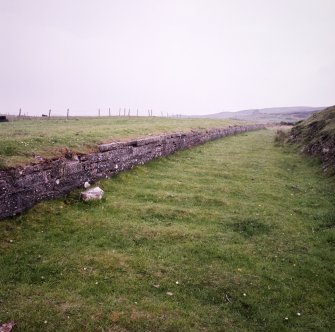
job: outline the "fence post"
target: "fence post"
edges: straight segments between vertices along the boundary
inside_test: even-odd
[[[49,109],[49,115],[48,116],[50,120],[51,114],[51,109]]]
[[[21,117],[21,113],[22,111],[20,107],[19,111],[19,115],[17,116]]]
[[[100,118],[100,107],[98,110],[98,115]]]
[[[124,108],[123,116],[126,116],[126,108]]]
[[[119,118],[121,115],[121,108],[119,108]]]
[[[69,109],[67,109],[67,116],[66,118],[68,121],[69,117]]]
[[[109,107],[109,118],[111,115],[111,111]]]
[[[130,107],[128,110],[128,117],[130,117]]]
[[[138,108],[137,111],[136,115],[138,118]]]

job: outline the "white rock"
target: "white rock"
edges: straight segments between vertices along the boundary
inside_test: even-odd
[[[104,192],[101,188],[97,187],[93,187],[95,188],[88,189],[85,191],[83,193],[82,191],[80,196],[83,201],[97,200],[101,200],[103,196]]]
[[[84,184],[84,188],[86,189],[90,187],[90,183],[86,181]]]

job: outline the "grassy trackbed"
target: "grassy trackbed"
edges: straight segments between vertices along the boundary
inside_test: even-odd
[[[121,140],[151,135],[181,131],[187,131],[191,129],[201,129],[223,127],[233,124],[238,124],[238,121],[226,120],[192,119],[180,119],[148,117],[112,117],[90,118],[81,117],[67,121],[59,119],[41,120],[26,120],[0,123],[0,168],[9,167],[36,161],[33,157],[40,156],[47,158],[58,157],[64,155],[66,147],[76,152],[87,153],[95,150],[97,144],[117,140]]]
[[[334,255],[335,235],[334,185],[322,175],[316,162],[284,148],[274,145],[274,133],[271,129],[226,138],[153,162],[99,183],[105,191],[105,197],[101,202],[86,204],[78,200],[78,192],[74,192],[64,199],[41,203],[23,215],[0,223],[0,269],[0,322],[15,320],[17,331],[330,331],[335,329]]]

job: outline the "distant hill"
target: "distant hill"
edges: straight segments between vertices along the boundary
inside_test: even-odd
[[[291,131],[289,141],[300,145],[301,149],[306,153],[319,157],[323,162],[323,167],[326,172],[335,176],[335,106],[332,106],[314,114],[305,120],[295,125]]]
[[[249,121],[268,123],[293,122],[292,123],[308,118],[312,114],[321,110],[325,107],[316,107],[298,106],[296,107],[278,107],[258,109],[253,109],[243,110],[235,112],[223,112],[205,115],[200,117],[204,118],[223,119],[233,119]]]

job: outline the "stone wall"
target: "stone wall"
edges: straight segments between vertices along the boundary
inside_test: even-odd
[[[20,167],[0,170],[0,219],[15,215],[33,206],[38,201],[60,197],[74,189],[83,186],[85,182],[93,183],[99,179],[113,176],[121,171],[131,169],[134,165],[143,164],[155,158],[167,156],[178,150],[189,148],[218,138],[247,131],[262,129],[264,125],[251,125],[247,126],[231,126],[226,128],[203,130],[181,133],[167,134],[125,142],[119,142],[98,145],[98,152],[82,155],[74,155],[55,160],[49,160],[41,163]]]

